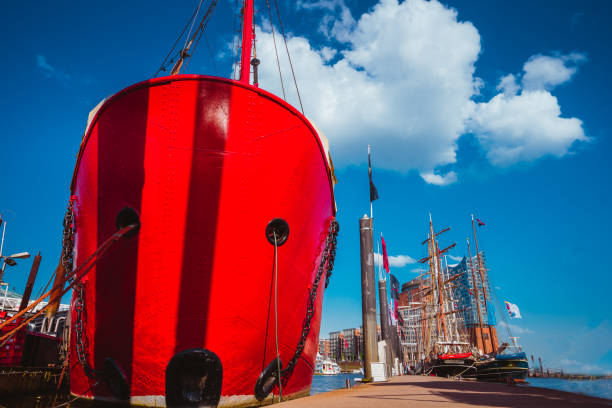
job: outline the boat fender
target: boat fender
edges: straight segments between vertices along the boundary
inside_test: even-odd
[[[277,357],[269,363],[269,365],[262,371],[257,380],[255,386],[254,394],[257,400],[261,402],[267,397],[276,385],[278,376],[278,371],[279,363],[282,371],[282,361],[279,361],[281,357]]]
[[[167,407],[217,407],[220,401],[223,375],[223,370],[221,360],[214,352],[204,349],[190,349],[175,354],[167,365],[166,372],[166,390],[165,401]]]
[[[120,400],[129,400],[130,389],[125,374],[118,365],[112,358],[108,357],[104,360],[102,376],[104,381],[113,395]]]
[[[275,244],[275,234],[276,236],[276,245],[279,246],[283,245],[286,241],[288,237],[289,233],[289,227],[288,222],[281,218],[274,218],[267,225],[265,230],[266,236],[269,242],[273,245]]]
[[[138,213],[133,209],[129,207],[125,207],[120,210],[116,217],[116,225],[118,230],[135,223],[137,227],[127,233],[126,232],[126,236],[133,236],[137,232],[140,227],[140,221]]]

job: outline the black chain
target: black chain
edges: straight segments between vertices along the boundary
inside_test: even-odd
[[[303,352],[307,338],[311,328],[311,322],[315,309],[315,302],[321,278],[327,267],[326,282],[326,288],[333,268],[336,250],[337,236],[339,229],[339,225],[334,219],[330,224],[325,246],[313,285],[309,294],[307,308],[307,312],[303,322],[302,334],[298,344],[294,355],[285,368],[281,371],[281,375],[285,383],[292,372],[298,360]]]
[[[74,238],[74,203],[76,199],[76,196],[71,196],[65,217],[63,223],[64,230],[63,231],[63,245],[61,261],[65,272],[65,276],[71,276],[73,269],[73,260]]]
[[[77,293],[75,305],[76,317],[75,321],[76,347],[78,359],[84,370],[86,376],[93,380],[95,372],[89,364],[87,349],[84,340],[84,321],[83,317],[85,313],[84,292],[83,284],[79,283],[74,286]],[[75,228],[74,221],[74,204],[76,200],[76,196],[71,196],[65,217],[63,223],[63,245],[61,262],[69,281],[73,280],[72,271],[73,273],[74,235]]]
[[[83,315],[85,314],[84,292],[83,284],[80,283],[74,286],[77,294],[75,305],[76,317],[75,327],[76,339],[76,348],[78,359],[83,368],[85,373],[88,378],[93,379],[94,377],[94,371],[90,365],[88,359],[87,347],[84,342],[84,338],[83,333],[85,332]]]

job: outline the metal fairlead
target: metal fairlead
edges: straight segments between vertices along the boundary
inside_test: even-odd
[[[265,231],[268,241],[273,245],[281,246],[285,243],[289,235],[289,227],[288,222],[281,218],[275,218],[268,223]]]

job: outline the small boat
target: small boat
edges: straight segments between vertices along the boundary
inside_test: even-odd
[[[324,375],[336,375],[341,373],[341,370],[338,364],[329,360],[327,360],[322,363],[322,372],[320,372]]]
[[[340,374],[341,370],[338,364],[328,359],[317,359],[315,366],[315,374],[322,375],[335,375]]]

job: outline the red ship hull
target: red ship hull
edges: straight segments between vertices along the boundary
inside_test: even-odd
[[[73,295],[70,386],[73,395],[102,400],[129,399],[133,405],[166,406],[166,371],[173,356],[189,349],[206,349],[217,355],[222,365],[221,407],[259,404],[253,393],[259,374],[276,356],[274,301],[274,248],[264,234],[269,221],[278,217],[287,221],[290,231],[287,241],[278,248],[278,343],[281,361],[285,366],[294,355],[302,334],[309,295],[326,246],[329,228],[335,217],[332,177],[326,146],[308,120],[291,106],[261,89],[229,80],[195,75],[181,75],[150,80],[127,88],[104,102],[91,120],[83,140],[72,183],[75,200],[75,268],[117,229],[117,216],[124,208],[132,208],[139,217],[140,227],[135,235],[118,241],[83,280],[83,313],[76,314],[77,290]],[[284,398],[306,395],[310,390],[317,347],[326,270],[318,289],[304,350],[283,386]],[[107,359],[123,374],[129,395],[119,397],[102,373]],[[89,365],[96,373],[88,377],[85,366]],[[83,351],[77,352],[78,341],[83,342]],[[271,402],[271,394],[263,402]]]

